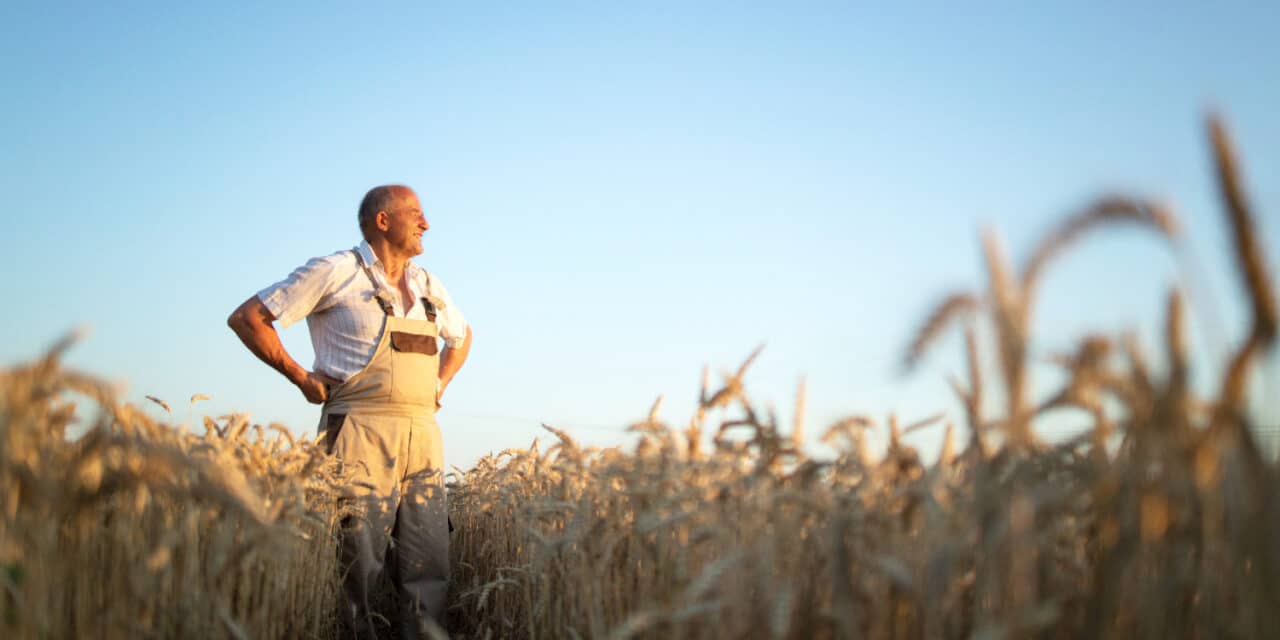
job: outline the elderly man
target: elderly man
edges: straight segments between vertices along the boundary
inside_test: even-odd
[[[252,353],[290,380],[311,403],[324,405],[319,426],[330,452],[355,474],[348,488],[361,515],[345,520],[340,555],[346,573],[344,619],[350,631],[361,637],[374,637],[376,616],[370,609],[370,593],[381,571],[390,536],[395,535],[392,575],[400,600],[400,636],[418,638],[430,618],[442,625],[448,574],[448,531],[441,437],[434,415],[442,395],[468,356],[472,338],[470,327],[439,280],[410,260],[423,252],[421,237],[429,228],[416,194],[406,186],[392,185],[370,189],[359,206],[358,219],[364,241],[353,249],[310,260],[286,278],[251,297],[232,313],[227,322]],[[286,352],[272,323],[288,326],[305,316],[316,355],[312,371],[302,367]]]

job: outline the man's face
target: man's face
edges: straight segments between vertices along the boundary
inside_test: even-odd
[[[420,255],[423,251],[422,242],[422,234],[430,228],[421,209],[420,203],[416,195],[411,192],[402,197],[394,212],[387,213],[387,221],[388,227],[385,231],[386,238],[392,246],[407,255],[412,256]]]

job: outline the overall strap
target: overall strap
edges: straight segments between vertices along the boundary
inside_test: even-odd
[[[375,298],[382,309],[387,316],[394,316],[393,309],[389,301],[376,295],[379,290],[377,282],[370,268],[364,261],[359,251],[352,249],[351,251],[375,290]],[[428,320],[432,322],[436,322],[437,310],[434,304],[427,299],[424,295],[420,300]]]
[[[371,270],[357,250],[353,249],[350,251],[355,257],[374,289],[375,294],[375,298],[381,308],[387,316],[394,316],[394,312],[390,302],[382,297],[377,295],[380,290],[379,286]]]
[[[434,304],[427,299],[424,295],[420,300],[428,320],[432,322],[436,321],[437,310]]]

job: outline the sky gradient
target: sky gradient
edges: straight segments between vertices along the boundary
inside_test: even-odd
[[[1243,300],[1233,276],[1202,125],[1210,107],[1226,115],[1236,138],[1272,266],[1280,261],[1280,46],[1274,37],[1280,9],[1254,2],[1210,9],[1151,3],[1124,8],[1015,3],[956,11],[941,3],[891,11],[821,3],[528,4],[488,8],[430,3],[362,5],[314,2],[266,7],[6,3],[0,10],[0,181],[5,203],[0,365],[31,358],[73,326],[90,325],[93,333],[70,353],[70,364],[128,383],[127,399],[161,396],[186,420],[186,397],[208,393],[196,414],[241,411],[312,434],[318,410],[280,376],[253,358],[224,324],[232,308],[308,259],[356,245],[355,207],[369,186],[400,181],[418,190],[431,227],[417,262],[442,278],[473,325],[475,345],[440,414],[448,463],[465,466],[487,451],[529,444],[546,421],[596,445],[630,441],[621,429],[665,393],[664,419],[681,424],[691,415],[703,366],[732,369],[760,342],[768,345],[747,379],[754,397],[788,416],[797,380],[807,377],[811,434],[847,413],[961,416],[944,379],[959,366],[960,341],[951,335],[912,377],[897,369],[909,337],[942,293],[983,284],[978,231],[992,226],[1016,260],[1057,220],[1103,193],[1120,191],[1167,201],[1184,222],[1189,262],[1141,231],[1124,229],[1092,238],[1053,268],[1035,308],[1035,352],[1040,358],[1092,331],[1139,330],[1153,347],[1164,297],[1174,283],[1192,287],[1192,335],[1203,357],[1196,380],[1208,386],[1225,347],[1244,331]],[[304,322],[282,332],[286,347],[306,367],[312,359]],[[933,429],[912,438],[926,448],[939,436]]]

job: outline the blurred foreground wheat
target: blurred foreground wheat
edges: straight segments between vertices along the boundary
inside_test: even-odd
[[[680,428],[659,419],[659,403],[637,424],[635,450],[583,448],[554,427],[555,445],[503,451],[450,478],[454,573],[450,628],[460,638],[885,638],[1268,637],[1280,632],[1280,468],[1260,455],[1245,411],[1249,372],[1277,335],[1275,297],[1227,135],[1211,122],[1210,139],[1251,323],[1245,339],[1228,357],[1219,391],[1207,400],[1191,393],[1181,293],[1170,291],[1160,365],[1153,365],[1129,337],[1092,336],[1056,360],[1068,374],[1065,386],[1045,399],[1031,398],[1028,331],[1035,289],[1047,265],[1084,234],[1116,224],[1138,224],[1175,245],[1180,231],[1171,213],[1138,198],[1108,197],[1064,222],[1015,269],[989,234],[983,239],[989,277],[986,291],[952,293],[928,317],[905,355],[910,367],[951,324],[964,327],[968,375],[952,381],[969,423],[960,444],[949,425],[938,461],[927,466],[901,436],[940,419],[938,415],[910,423],[853,415],[830,426],[822,438],[841,452],[835,459],[811,459],[802,451],[803,391],[786,435],[778,418],[749,401],[742,382],[752,357],[714,389],[705,379],[697,413]],[[208,420],[203,438],[151,421],[96,380],[60,367],[60,346],[38,362],[2,373],[0,394],[0,629],[6,637],[332,637],[338,579],[333,546],[343,479],[312,441],[294,441],[283,428],[271,437],[239,416]],[[1036,424],[1046,413],[1065,409],[1092,416],[1092,428],[1067,442],[1047,443],[1036,436]],[[77,396],[98,412],[86,435],[72,442],[63,436]],[[872,455],[866,433],[879,427],[890,435],[886,454]],[[982,350],[977,327],[986,322],[994,344]],[[984,351],[999,375],[984,380]]]
[[[278,426],[270,438],[240,415],[207,421],[204,437],[154,422],[132,406],[119,404],[108,384],[61,367],[62,344],[38,362],[0,373],[0,621],[0,636],[15,638],[331,637],[338,590],[334,540],[341,483],[329,459],[312,442],[296,441]],[[93,403],[97,414],[84,437],[69,442],[62,433],[75,412],[72,396]]]
[[[1229,359],[1217,398],[1201,400],[1190,389],[1180,292],[1169,292],[1162,368],[1151,365],[1132,339],[1095,335],[1056,360],[1068,373],[1066,386],[1042,401],[1030,398],[1028,336],[1034,291],[1046,266],[1084,234],[1118,224],[1138,224],[1174,245],[1180,232],[1172,215],[1155,204],[1128,197],[1104,197],[1048,235],[1019,270],[1007,262],[992,235],[983,237],[989,283],[983,292],[961,292],[945,297],[906,351],[911,366],[951,323],[964,326],[969,366],[967,380],[952,380],[969,422],[965,442],[958,449],[949,424],[938,462],[928,467],[900,436],[936,418],[909,425],[854,415],[831,426],[823,438],[843,452],[834,460],[811,460],[797,446],[803,426],[803,395],[788,438],[776,418],[753,404],[742,391],[744,365],[713,392],[705,383],[697,415],[681,430],[660,421],[656,410],[632,428],[641,438],[634,453],[581,448],[563,431],[550,449],[506,450],[453,477],[451,502],[459,533],[455,541],[455,630],[474,637],[599,638],[1062,638],[1273,637],[1280,633],[1280,471],[1259,455],[1245,411],[1245,389],[1251,365],[1276,339],[1275,297],[1226,133],[1218,122],[1210,122],[1210,139],[1241,281],[1250,307],[1251,330]],[[1046,413],[1066,408],[1092,415],[1093,428],[1067,442],[1050,444],[1037,438],[1034,425]],[[986,381],[975,326],[988,322],[997,379]],[[890,432],[887,454],[872,457],[864,442],[867,430],[882,427]],[[997,415],[984,415],[988,395],[1003,407]],[[701,435],[714,428],[714,448],[703,451]]]

